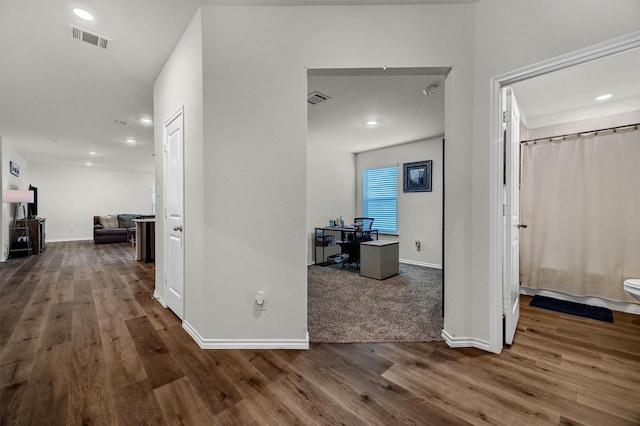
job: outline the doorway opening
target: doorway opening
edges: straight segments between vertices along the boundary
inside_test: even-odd
[[[349,280],[366,280],[371,284],[363,287],[362,293],[374,292],[375,284],[389,283],[382,291],[390,290],[393,277],[383,281],[360,277],[357,263],[325,267],[313,266],[318,263],[326,264],[327,256],[342,252],[339,244],[317,250],[316,228],[329,226],[329,221],[342,217],[345,224],[350,225],[355,217],[363,217],[362,176],[364,171],[390,167],[397,167],[397,230],[380,233],[377,238],[399,243],[400,274],[395,277],[405,278],[422,269],[436,271],[429,276],[418,274],[417,282],[437,282],[437,306],[429,316],[438,318],[438,332],[429,332],[432,340],[440,340],[444,308],[444,142],[445,80],[450,70],[449,66],[424,68],[328,69],[308,70],[308,140],[307,144],[308,232],[309,295],[308,306],[309,333],[311,342],[328,341],[313,332],[319,305],[331,303],[330,297],[319,296],[314,290],[317,276],[337,272],[350,274]],[[403,164],[432,160],[432,192],[404,193],[403,188]],[[376,300],[374,293],[371,303],[362,298],[354,300],[349,313],[357,316],[356,310],[386,312],[380,302],[384,299],[394,299],[395,294],[380,295]],[[370,329],[370,339],[359,337],[352,341],[382,341],[376,333],[381,327],[370,324],[361,327]],[[346,308],[334,312],[329,308],[319,315],[342,317]],[[346,289],[339,286],[330,292],[336,305],[349,296],[338,297],[333,293]],[[411,324],[411,328],[420,329],[420,324]],[[348,315],[336,322],[345,323]],[[407,302],[403,310],[407,311],[411,301]],[[402,301],[390,301],[402,307]],[[333,284],[340,279],[331,277]],[[377,229],[375,219],[372,228]],[[426,316],[417,312],[418,317]]]
[[[503,274],[507,242],[503,225],[504,205],[503,193],[504,189],[503,172],[505,165],[503,152],[504,148],[502,124],[505,107],[502,95],[504,89],[533,80],[538,77],[548,75],[580,65],[612,57],[618,54],[640,48],[640,33],[635,33],[630,35],[584,49],[538,64],[501,75],[492,79],[491,105],[490,150],[491,154],[490,175],[491,179],[490,202],[490,291],[491,297],[490,316],[490,335],[491,351],[500,352],[503,346],[503,333],[504,327],[515,327],[515,324],[503,325],[503,315],[505,310],[503,292],[511,284]],[[523,114],[527,115],[525,106]]]

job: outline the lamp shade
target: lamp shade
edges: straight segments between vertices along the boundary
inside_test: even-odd
[[[3,201],[7,203],[34,203],[34,191],[30,190],[5,190],[4,192]]]

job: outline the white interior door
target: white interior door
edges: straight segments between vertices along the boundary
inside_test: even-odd
[[[504,220],[505,226],[503,288],[503,309],[505,317],[504,334],[506,344],[512,344],[519,317],[519,294],[520,290],[519,273],[519,247],[520,241],[519,234],[520,230],[519,215],[520,165],[520,113],[511,88],[505,88],[505,104],[506,110],[504,115],[505,173],[505,189]]]
[[[164,217],[165,223],[164,228],[165,242],[164,246],[165,254],[165,304],[182,320],[184,313],[184,280],[183,207],[184,203],[183,188],[184,175],[183,170],[184,165],[183,158],[183,110],[181,109],[164,124],[164,170],[165,204]]]

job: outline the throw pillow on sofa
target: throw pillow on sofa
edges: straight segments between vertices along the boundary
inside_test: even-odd
[[[140,215],[132,214],[119,214],[118,217],[119,227],[122,228],[130,228],[135,227],[135,223],[132,221],[135,219]]]
[[[106,229],[113,228],[118,228],[119,226],[118,217],[115,215],[108,215],[104,216],[99,216],[99,221],[102,226]]]

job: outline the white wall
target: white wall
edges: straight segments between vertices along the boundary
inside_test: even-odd
[[[527,139],[537,139],[582,132],[586,132],[594,130],[639,123],[640,121],[640,110],[622,113],[606,114],[583,120],[574,121],[570,120],[561,121],[556,124],[546,126],[531,128],[528,131]]]
[[[349,224],[356,215],[355,154],[331,149],[317,145],[309,144],[307,156],[307,208],[308,228],[307,263],[312,264],[315,260],[314,247],[314,237],[315,227],[329,226],[329,220],[341,216]]]
[[[3,203],[0,207],[0,261],[5,261],[7,254],[7,249],[5,241],[5,237],[7,234],[6,223],[7,215],[8,217],[9,206]],[[3,169],[4,161],[3,150],[3,139],[0,135],[0,191],[2,191],[1,197],[4,193],[6,182]]]
[[[154,175],[150,173],[119,171],[88,167],[65,166],[31,163],[29,171],[29,183],[38,188],[38,216],[46,219],[46,241],[93,240],[93,215],[99,215],[128,213],[151,214],[151,195],[154,185]]]
[[[474,241],[470,248],[473,255],[466,260],[472,265],[472,278],[466,286],[469,297],[460,300],[447,289],[445,293],[445,307],[453,303],[462,303],[467,314],[457,319],[459,325],[480,340],[489,340],[489,327],[491,298],[489,276],[489,247],[490,149],[494,141],[490,141],[490,81],[493,77],[630,33],[640,30],[640,2],[633,0],[619,0],[604,2],[596,0],[541,0],[534,2],[516,2],[509,0],[482,0],[475,4],[475,49],[473,107],[473,135],[471,148],[473,152],[473,177],[471,190],[472,212],[472,226],[469,230]],[[450,259],[447,248],[446,261]],[[450,190],[447,182],[447,195]]]
[[[1,177],[2,197],[5,190],[24,190],[28,189],[30,183],[29,166],[22,156],[16,150],[14,146],[7,137],[0,137],[1,165]],[[15,204],[11,204],[2,202],[2,213],[0,216],[0,226],[3,230],[0,234],[1,247],[0,260],[4,261],[8,257],[12,223],[14,218],[14,210]],[[10,173],[10,161],[14,162],[20,167],[19,176],[15,176]],[[23,218],[23,212],[20,207],[17,211],[17,219]]]
[[[207,213],[205,253],[208,269],[216,272],[186,284],[198,288],[207,307],[197,314],[198,330],[205,338],[276,339],[304,339],[306,324],[306,271],[308,239],[307,216],[306,77],[305,68],[435,67],[454,66],[447,83],[448,113],[465,117],[447,132],[451,155],[447,169],[451,173],[448,187],[454,195],[448,205],[452,213],[448,223],[452,249],[469,246],[471,153],[467,146],[471,138],[471,96],[473,31],[473,5],[452,6],[368,7],[202,7],[205,107],[205,209]],[[468,274],[463,251],[451,253],[450,292],[464,299]],[[266,291],[269,308],[258,316],[253,309],[253,296],[259,288]],[[308,22],[323,22],[310,32]],[[241,170],[256,171],[255,175]]]
[[[156,293],[160,298],[164,298],[164,268],[163,233],[164,220],[163,211],[164,206],[163,187],[163,127],[165,122],[182,107],[184,108],[184,186],[185,208],[184,217],[185,265],[184,318],[199,328],[198,318],[195,314],[208,309],[202,294],[202,288],[196,284],[204,281],[205,265],[208,272],[214,271],[205,264],[204,251],[204,240],[205,228],[210,222],[204,220],[207,216],[203,201],[207,184],[204,179],[203,169],[211,166],[205,157],[203,142],[203,93],[201,15],[198,11],[175,48],[172,54],[154,83],[154,137],[156,166],[157,206],[156,227]]]
[[[387,148],[360,153],[356,156],[357,180],[357,207],[358,215],[362,215],[362,170],[393,165],[398,165],[398,236],[380,235],[380,239],[399,240],[399,253],[401,261],[433,267],[442,267],[442,185],[443,181],[442,156],[442,138],[438,138],[393,146]],[[432,160],[432,192],[404,193],[402,185],[403,181],[403,164],[423,160]],[[421,241],[421,251],[416,250],[415,241]]]
[[[469,5],[326,7],[238,7],[208,6],[202,7],[204,118],[204,148],[192,147],[203,157],[193,165],[197,174],[202,163],[205,183],[186,204],[186,215],[207,214],[201,223],[204,237],[185,235],[186,250],[196,255],[202,247],[208,274],[202,269],[191,271],[186,286],[199,300],[186,315],[205,339],[301,339],[306,328],[307,176],[306,130],[306,69],[339,68],[453,66],[445,84],[446,174],[445,332],[462,343],[488,348],[490,342],[491,288],[496,284],[489,282],[490,141],[489,132],[490,78],[506,72],[637,30],[640,2],[629,0],[605,2],[594,0],[515,2],[508,0],[485,0]],[[267,291],[267,311],[255,312],[252,298],[258,288]],[[164,98],[171,86],[155,93]],[[322,22],[309,31],[309,22]]]

